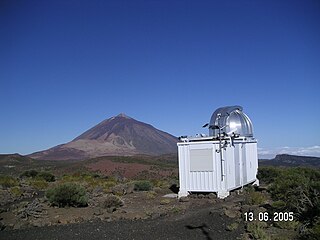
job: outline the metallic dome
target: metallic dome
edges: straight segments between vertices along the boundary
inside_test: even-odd
[[[241,106],[228,106],[219,108],[212,114],[209,127],[209,136],[219,136],[219,128],[222,133],[229,135],[234,134],[238,134],[245,137],[253,137],[253,130],[252,123],[248,116],[241,111],[243,110]]]

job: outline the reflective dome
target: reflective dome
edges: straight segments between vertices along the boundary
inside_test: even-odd
[[[253,130],[252,123],[248,116],[241,111],[243,110],[241,106],[228,106],[226,107],[218,108],[212,115],[210,122],[209,129],[209,136],[219,136],[219,128],[221,129],[221,133],[225,133],[228,135],[233,134],[238,134],[245,137],[253,137]]]

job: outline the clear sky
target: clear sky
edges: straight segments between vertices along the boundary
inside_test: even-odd
[[[216,108],[228,105],[241,105],[254,123],[254,135],[259,141],[259,153],[264,156],[281,152],[320,156],[320,0],[232,1],[130,1],[107,1],[79,0],[31,1],[0,0],[0,153],[17,153],[26,154],[45,149],[71,140],[100,121],[123,112],[136,119],[151,124],[157,128],[177,136],[208,132],[200,127],[208,121]]]

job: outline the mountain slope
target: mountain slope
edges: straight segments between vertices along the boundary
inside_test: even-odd
[[[158,155],[170,153],[175,153],[177,148],[176,144],[178,140],[176,137],[155,128],[149,124],[138,121],[123,114],[119,114],[119,115],[103,121],[77,137],[69,143],[63,144],[44,151],[34,153],[28,156],[36,159],[55,160],[80,159],[103,156],[114,155],[134,155],[139,154],[154,155]]]
[[[296,167],[300,166],[309,167],[320,167],[320,157],[298,156],[286,154],[278,154],[274,159],[268,160],[259,160],[259,165],[278,166]]]

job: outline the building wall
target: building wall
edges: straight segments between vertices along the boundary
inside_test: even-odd
[[[219,141],[199,141],[195,142],[186,142],[178,143],[179,170],[180,192],[181,196],[186,195],[190,192],[222,192],[237,188],[256,180],[257,169],[258,165],[257,152],[257,145],[256,141],[237,141],[232,145],[229,143],[226,148],[222,150],[222,162],[220,153],[216,152],[219,150]]]

